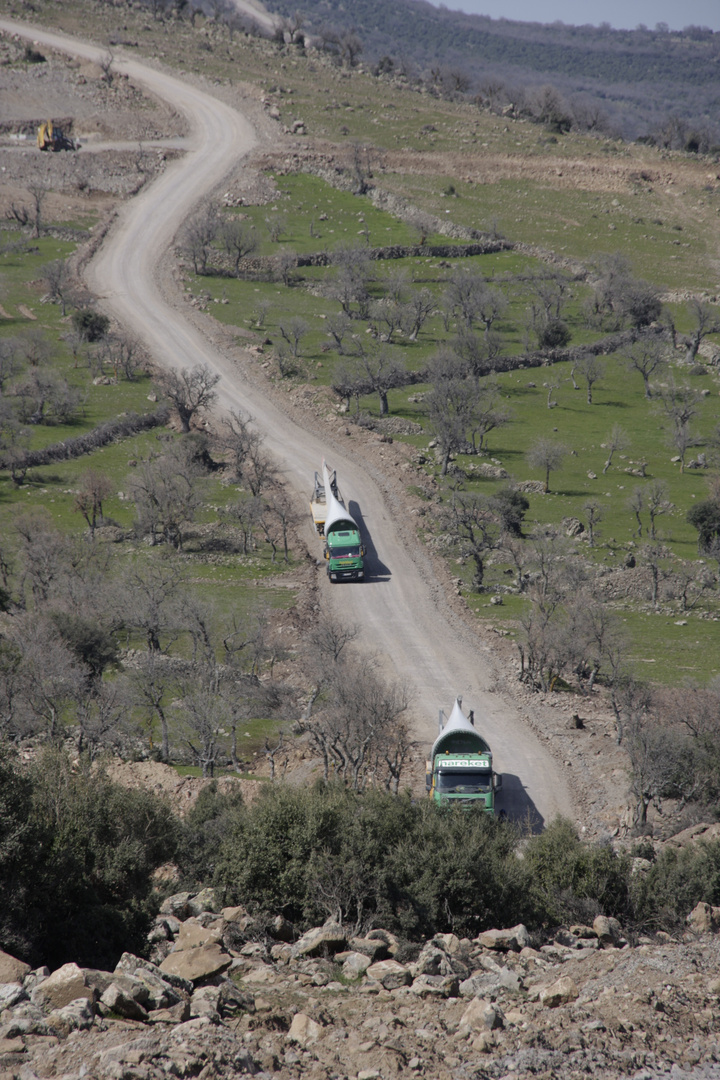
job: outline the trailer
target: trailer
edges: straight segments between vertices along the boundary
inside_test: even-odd
[[[429,797],[438,803],[459,806],[466,809],[476,808],[491,813],[495,813],[495,793],[502,787],[502,776],[493,772],[491,749],[475,727],[473,710],[467,718],[461,709],[462,699],[457,697],[449,717],[445,723],[443,710],[439,715],[439,733],[432,746],[430,758],[426,763],[426,787]]]
[[[330,469],[323,459],[322,466],[322,476],[315,472],[314,485],[310,505],[315,531],[324,539],[323,554],[327,564],[327,573],[331,582],[348,581],[363,581],[365,575],[364,562],[365,550],[362,542],[358,525],[347,510],[338,486],[336,471]]]

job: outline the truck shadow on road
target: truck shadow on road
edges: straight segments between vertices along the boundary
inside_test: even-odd
[[[533,800],[529,797],[520,777],[503,771],[503,781],[502,788],[498,793],[496,799],[496,815],[504,808],[509,820],[530,832],[534,835],[542,832],[544,827],[544,819],[537,809]]]
[[[356,502],[350,500],[348,504],[348,510],[358,525],[360,530],[365,550],[364,566],[366,582],[388,582],[392,576],[390,570],[380,558],[359,506]]]

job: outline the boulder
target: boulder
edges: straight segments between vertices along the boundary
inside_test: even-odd
[[[686,921],[689,927],[696,932],[707,933],[713,933],[717,931],[720,926],[720,907],[715,907],[703,902],[699,902],[693,910],[687,917]]]
[[[595,918],[593,924],[593,928],[602,947],[610,947],[619,945],[624,943],[621,926],[617,919],[600,915]]]
[[[294,1015],[287,1037],[289,1041],[295,1042],[304,1047],[317,1041],[320,1037],[322,1033],[322,1026],[305,1014],[299,1012]]]
[[[28,996],[23,986],[16,982],[9,982],[7,983],[0,983],[0,1012],[5,1009],[11,1008],[28,997]]]
[[[247,912],[243,906],[236,906],[223,908],[221,912],[223,919],[227,922],[238,922],[243,918],[247,916]]]
[[[117,982],[113,982],[104,992],[101,997],[102,1012],[106,1015],[110,1013],[125,1019],[141,1021],[145,1021],[148,1015],[147,1010],[123,987]]]
[[[412,981],[412,975],[406,967],[396,961],[391,959],[377,962],[368,967],[367,974],[369,978],[380,983],[385,989],[390,990],[409,985]]]
[[[350,939],[348,943],[353,951],[362,953],[369,957],[372,962],[383,960],[390,957],[390,952],[387,943],[382,939],[372,938],[368,937],[362,938],[355,937]]]
[[[526,927],[522,924],[518,924],[510,929],[491,929],[480,934],[477,939],[478,943],[485,948],[501,951],[519,951],[530,944],[530,938]]]
[[[575,1000],[579,995],[578,989],[573,979],[568,976],[563,976],[551,985],[542,987],[539,992],[538,999],[541,1005],[548,1008],[554,1008]]]
[[[490,1031],[504,1026],[504,1019],[501,1010],[486,999],[480,998],[475,998],[469,1004],[462,1015],[460,1022],[461,1029],[464,1025],[472,1031]]]
[[[356,951],[352,951],[346,955],[343,962],[342,971],[343,977],[350,980],[356,979],[364,975],[370,965],[371,961],[367,955]]]
[[[116,966],[115,973],[133,975],[147,984],[152,994],[153,988],[170,988],[183,994],[191,995],[193,988],[192,981],[170,972],[161,972],[158,966],[131,953],[122,953],[121,958]]]
[[[24,979],[31,971],[31,966],[17,959],[4,951],[0,950],[0,984],[15,983],[22,983]]]
[[[218,1010],[222,1018],[234,1016],[242,1012],[255,1013],[255,1000],[252,994],[245,992],[229,979],[224,979],[219,989]]]
[[[345,931],[337,924],[329,923],[324,926],[313,928],[303,935],[293,947],[292,952],[293,957],[308,957],[336,953],[345,949],[347,942]]]
[[[459,981],[457,975],[432,975],[422,974],[415,978],[410,986],[411,992],[423,998],[446,998],[457,997],[459,993]]]
[[[190,1016],[193,1018],[202,1016],[206,1016],[215,1021],[219,1020],[220,987],[214,986],[205,986],[197,989],[192,996],[190,1003]]]
[[[455,956],[460,952],[461,946],[460,940],[454,933],[444,933],[435,935],[430,944],[434,945],[441,949],[449,955]]]
[[[271,930],[271,934],[274,939],[281,942],[290,943],[294,940],[295,935],[293,926],[288,920],[281,916],[277,916],[272,923]]]
[[[154,1024],[166,1023],[174,1025],[183,1023],[190,1019],[190,1003],[189,999],[185,999],[172,1006],[152,1011],[148,1015],[148,1022]]]
[[[73,1031],[86,1030],[94,1025],[94,1011],[92,1003],[88,999],[83,997],[73,1001],[61,1008],[50,1012],[45,1019],[45,1023],[52,1033],[62,1037],[66,1037]]]
[[[187,950],[210,943],[220,944],[222,938],[222,932],[217,928],[205,927],[194,921],[189,920],[182,923],[175,941],[174,951]]]
[[[220,914],[221,908],[217,892],[213,887],[207,887],[190,898],[187,905],[189,910],[194,917],[204,912]]]
[[[231,964],[232,958],[215,943],[209,943],[187,950],[175,951],[168,955],[160,966],[160,971],[164,974],[177,975],[194,983],[201,982],[225,971]]]
[[[436,976],[446,976],[454,974],[453,967],[448,955],[443,949],[435,947],[432,942],[424,946],[417,960],[408,966],[411,973],[416,977],[421,975]]]
[[[96,992],[88,983],[86,974],[76,963],[67,963],[52,973],[32,990],[30,997],[32,1002],[44,1010],[61,1010],[70,1003],[82,998],[91,1003],[96,1000]]]
[[[278,981],[278,977],[274,968],[266,964],[260,963],[252,968],[243,975],[243,982],[253,985],[262,985],[273,984]]]
[[[189,907],[193,894],[189,892],[180,892],[165,899],[161,905],[159,914],[164,915],[171,915],[183,920],[191,915],[192,913]]]

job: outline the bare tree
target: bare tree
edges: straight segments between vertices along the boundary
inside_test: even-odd
[[[472,585],[474,590],[480,591],[483,585],[485,564],[488,554],[499,546],[501,527],[496,514],[485,497],[472,493],[454,492],[448,503],[443,506],[440,515],[441,526],[446,532],[462,557],[472,559],[475,567]]]
[[[589,354],[580,358],[575,364],[575,368],[585,380],[587,388],[587,400],[588,404],[592,404],[592,396],[593,386],[603,378],[604,374],[604,364],[598,357],[593,354]]]
[[[345,315],[352,318],[356,313],[359,318],[367,318],[370,300],[368,286],[371,278],[370,261],[366,249],[353,245],[345,245],[337,249],[332,255],[333,274],[328,292],[331,297],[339,302]],[[352,304],[358,304],[358,312],[353,309]]]
[[[391,298],[384,298],[383,300],[373,303],[370,308],[370,314],[373,321],[383,327],[382,341],[391,342],[394,334],[401,330],[407,319],[407,312],[405,304]]]
[[[83,699],[86,693],[87,669],[80,663],[70,647],[58,636],[51,621],[34,612],[16,616],[10,629],[10,640],[16,644],[22,655],[22,683],[21,696],[32,723],[43,727],[48,738],[55,739],[61,735],[63,723],[68,717],[70,708]]]
[[[30,196],[30,207],[24,202],[17,207],[13,201],[7,216],[12,218],[22,226],[31,226],[33,238],[39,238],[42,232],[43,223],[42,218],[44,203],[49,193],[49,189],[45,182],[39,180],[28,185],[27,190]]]
[[[645,492],[647,499],[647,506],[650,519],[650,525],[649,536],[651,540],[656,540],[655,521],[658,516],[670,512],[673,508],[668,499],[668,491],[667,484],[663,481],[656,478],[646,485]]]
[[[283,547],[283,555],[285,564],[289,563],[289,538],[291,530],[301,522],[302,518],[295,504],[285,487],[275,487],[266,498],[264,519],[266,515],[273,515],[276,521]]]
[[[291,348],[293,357],[297,358],[299,354],[300,344],[301,340],[306,336],[309,330],[309,324],[303,319],[296,316],[292,316],[289,318],[281,319],[278,324],[278,328],[282,336]]]
[[[192,419],[200,412],[208,410],[214,403],[217,396],[214,389],[220,379],[220,375],[212,371],[208,365],[198,365],[192,368],[172,369],[162,370],[154,379],[161,393],[168,398],[177,411],[184,433],[189,433]]]
[[[435,309],[436,304],[434,295],[428,288],[412,289],[407,302],[404,329],[411,341],[416,341],[424,325]]]
[[[550,473],[561,469],[568,453],[567,447],[545,437],[541,437],[532,444],[527,453],[526,458],[531,468],[542,470],[545,474],[544,488],[545,492],[549,492]]]
[[[22,361],[18,353],[17,342],[13,339],[0,339],[0,394],[3,394],[7,383],[17,375],[22,369]]]
[[[257,234],[252,226],[237,218],[232,218],[224,223],[222,227],[222,237],[226,250],[231,258],[236,276],[240,277],[240,263],[242,259],[256,250],[258,245]]]
[[[131,566],[121,577],[118,585],[116,602],[119,614],[127,628],[139,631],[145,636],[148,654],[166,652],[177,636],[176,600],[186,581],[180,569],[168,560],[163,559],[151,562],[143,566]]]
[[[243,415],[238,411],[230,410],[229,414],[223,415],[221,430],[217,437],[217,441],[221,449],[227,456],[237,479],[241,480],[246,462],[253,451],[259,448],[263,440],[262,434],[252,426],[253,418],[250,414]]]
[[[643,545],[640,552],[641,558],[650,571],[651,583],[651,601],[654,607],[657,607],[659,600],[659,588],[660,582],[667,574],[665,563],[669,553],[663,545],[657,542],[648,542]]]
[[[195,447],[185,442],[172,444],[165,453],[150,458],[139,465],[129,483],[129,492],[135,504],[137,516],[136,529],[142,534],[149,533],[153,546],[160,540],[170,544],[178,550],[182,549],[184,526],[193,520],[202,500],[200,481],[203,473],[195,458]]]
[[[171,692],[175,687],[177,675],[174,669],[166,662],[166,658],[156,649],[151,649],[146,653],[133,657],[132,663],[125,663],[125,696],[131,708],[140,712],[144,729],[146,730],[151,750],[154,750],[155,725],[160,722],[161,740],[160,752],[162,762],[170,761],[170,719],[168,713],[168,703]]]
[[[409,704],[408,690],[401,684],[384,680],[377,669],[377,661],[371,657],[350,660],[337,669],[337,675],[328,689],[327,702],[314,721],[307,725],[312,746],[322,755],[326,779],[331,769],[349,786],[360,791],[369,786],[380,784],[397,790],[404,764],[408,756],[408,736],[404,716]]]
[[[74,509],[84,517],[90,529],[91,536],[94,537],[98,522],[103,520],[103,502],[114,492],[114,484],[108,475],[91,468],[82,475],[80,490],[75,494]]]
[[[652,376],[659,374],[663,371],[666,365],[665,354],[661,340],[655,336],[643,334],[627,350],[624,354],[629,369],[637,371],[643,378],[645,397],[649,399],[653,395],[650,380]]]
[[[27,363],[32,367],[39,367],[46,366],[52,358],[54,351],[53,344],[45,331],[38,327],[31,327],[24,330],[13,339],[13,345],[16,357],[21,361]]]
[[[363,386],[362,393],[377,393],[380,405],[380,417],[389,413],[388,392],[393,389],[407,385],[407,373],[403,365],[388,348],[381,347],[370,350],[363,348],[354,361],[355,376]]]
[[[47,264],[43,269],[43,274],[48,290],[47,296],[54,303],[60,303],[62,315],[65,318],[68,300],[72,294],[72,275],[67,260],[63,259],[56,259]]]
[[[328,329],[328,333],[335,343],[335,347],[339,355],[345,355],[344,341],[351,332],[352,327],[352,323],[349,317],[343,312],[329,316],[326,324]]]
[[[87,753],[91,761],[95,760],[102,751],[109,749],[118,750],[125,738],[129,735],[126,704],[118,684],[100,683],[95,693],[81,698],[77,705],[75,713],[77,728],[77,753]]]
[[[614,424],[603,445],[608,455],[603,470],[603,476],[607,472],[611,465],[614,453],[623,451],[629,447],[630,443],[629,437],[625,431],[619,424]]]
[[[589,543],[591,548],[595,546],[595,541],[598,535],[598,526],[604,515],[604,506],[595,499],[589,499],[584,504],[583,508],[586,514]]]
[[[213,243],[217,239],[220,227],[217,206],[209,205],[198,216],[187,223],[182,230],[179,238],[181,251],[191,259],[195,273],[199,275],[207,274],[208,261]]]
[[[446,475],[452,454],[461,451],[467,446],[469,429],[473,412],[471,385],[465,376],[465,367],[453,353],[439,352],[434,358],[429,372],[432,388],[426,400],[429,420],[441,453],[441,477]]]
[[[688,304],[688,310],[693,322],[693,328],[689,337],[686,355],[686,362],[690,364],[694,363],[698,354],[702,341],[707,335],[720,333],[720,313],[709,305],[693,297]]]
[[[640,516],[645,507],[645,495],[644,486],[636,485],[627,503],[628,507],[633,513],[637,522],[637,529],[635,532],[636,537],[641,537],[643,527],[642,520]]]
[[[254,537],[259,521],[262,510],[262,504],[259,498],[253,497],[238,500],[227,505],[223,515],[239,532],[242,538],[242,555],[248,555],[255,546]]]

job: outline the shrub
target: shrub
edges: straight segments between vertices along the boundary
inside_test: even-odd
[[[154,909],[152,871],[173,855],[179,825],[166,804],[150,793],[120,788],[83,758],[76,766],[63,751],[49,750],[24,774],[6,755],[0,769],[0,898],[0,946],[35,966],[46,963],[53,969],[72,960],[83,966],[112,969],[124,950],[142,952]]]
[[[192,889],[212,880],[224,839],[233,827],[242,811],[243,800],[240,791],[224,793],[218,791],[217,782],[213,782],[201,791],[193,807],[184,817],[176,860],[181,876],[182,888]]]
[[[82,308],[73,313],[72,322],[77,332],[88,342],[98,342],[106,335],[110,325],[109,320],[106,316],[89,308]]]
[[[411,938],[449,930],[464,935],[526,916],[523,864],[515,856],[517,832],[486,815],[439,808],[428,802],[414,804],[409,797],[394,797],[378,790],[359,795],[336,784],[319,784],[310,790],[271,786],[257,803],[243,809],[226,838],[214,883],[226,888],[230,902],[241,902],[257,912],[276,912],[307,928],[332,916],[362,931],[378,924]]]
[[[568,345],[572,335],[566,323],[560,319],[554,318],[550,318],[538,331],[538,340],[540,348],[563,348]]]
[[[689,846],[681,849],[665,848],[648,871],[634,879],[633,890],[634,911],[636,920],[652,929],[674,930],[684,925],[685,918],[700,901],[715,905],[720,904],[720,841],[713,841]]]
[[[571,822],[559,817],[539,835],[530,840],[524,855],[525,869],[532,884],[535,917],[539,922],[556,923],[578,921],[592,921],[592,917],[600,913],[621,918],[630,915],[630,861],[626,855],[617,855],[609,845],[588,845],[580,841]]]
[[[716,499],[708,499],[694,505],[687,513],[686,519],[698,532],[698,549],[702,554],[712,551],[720,536],[720,502]]]

